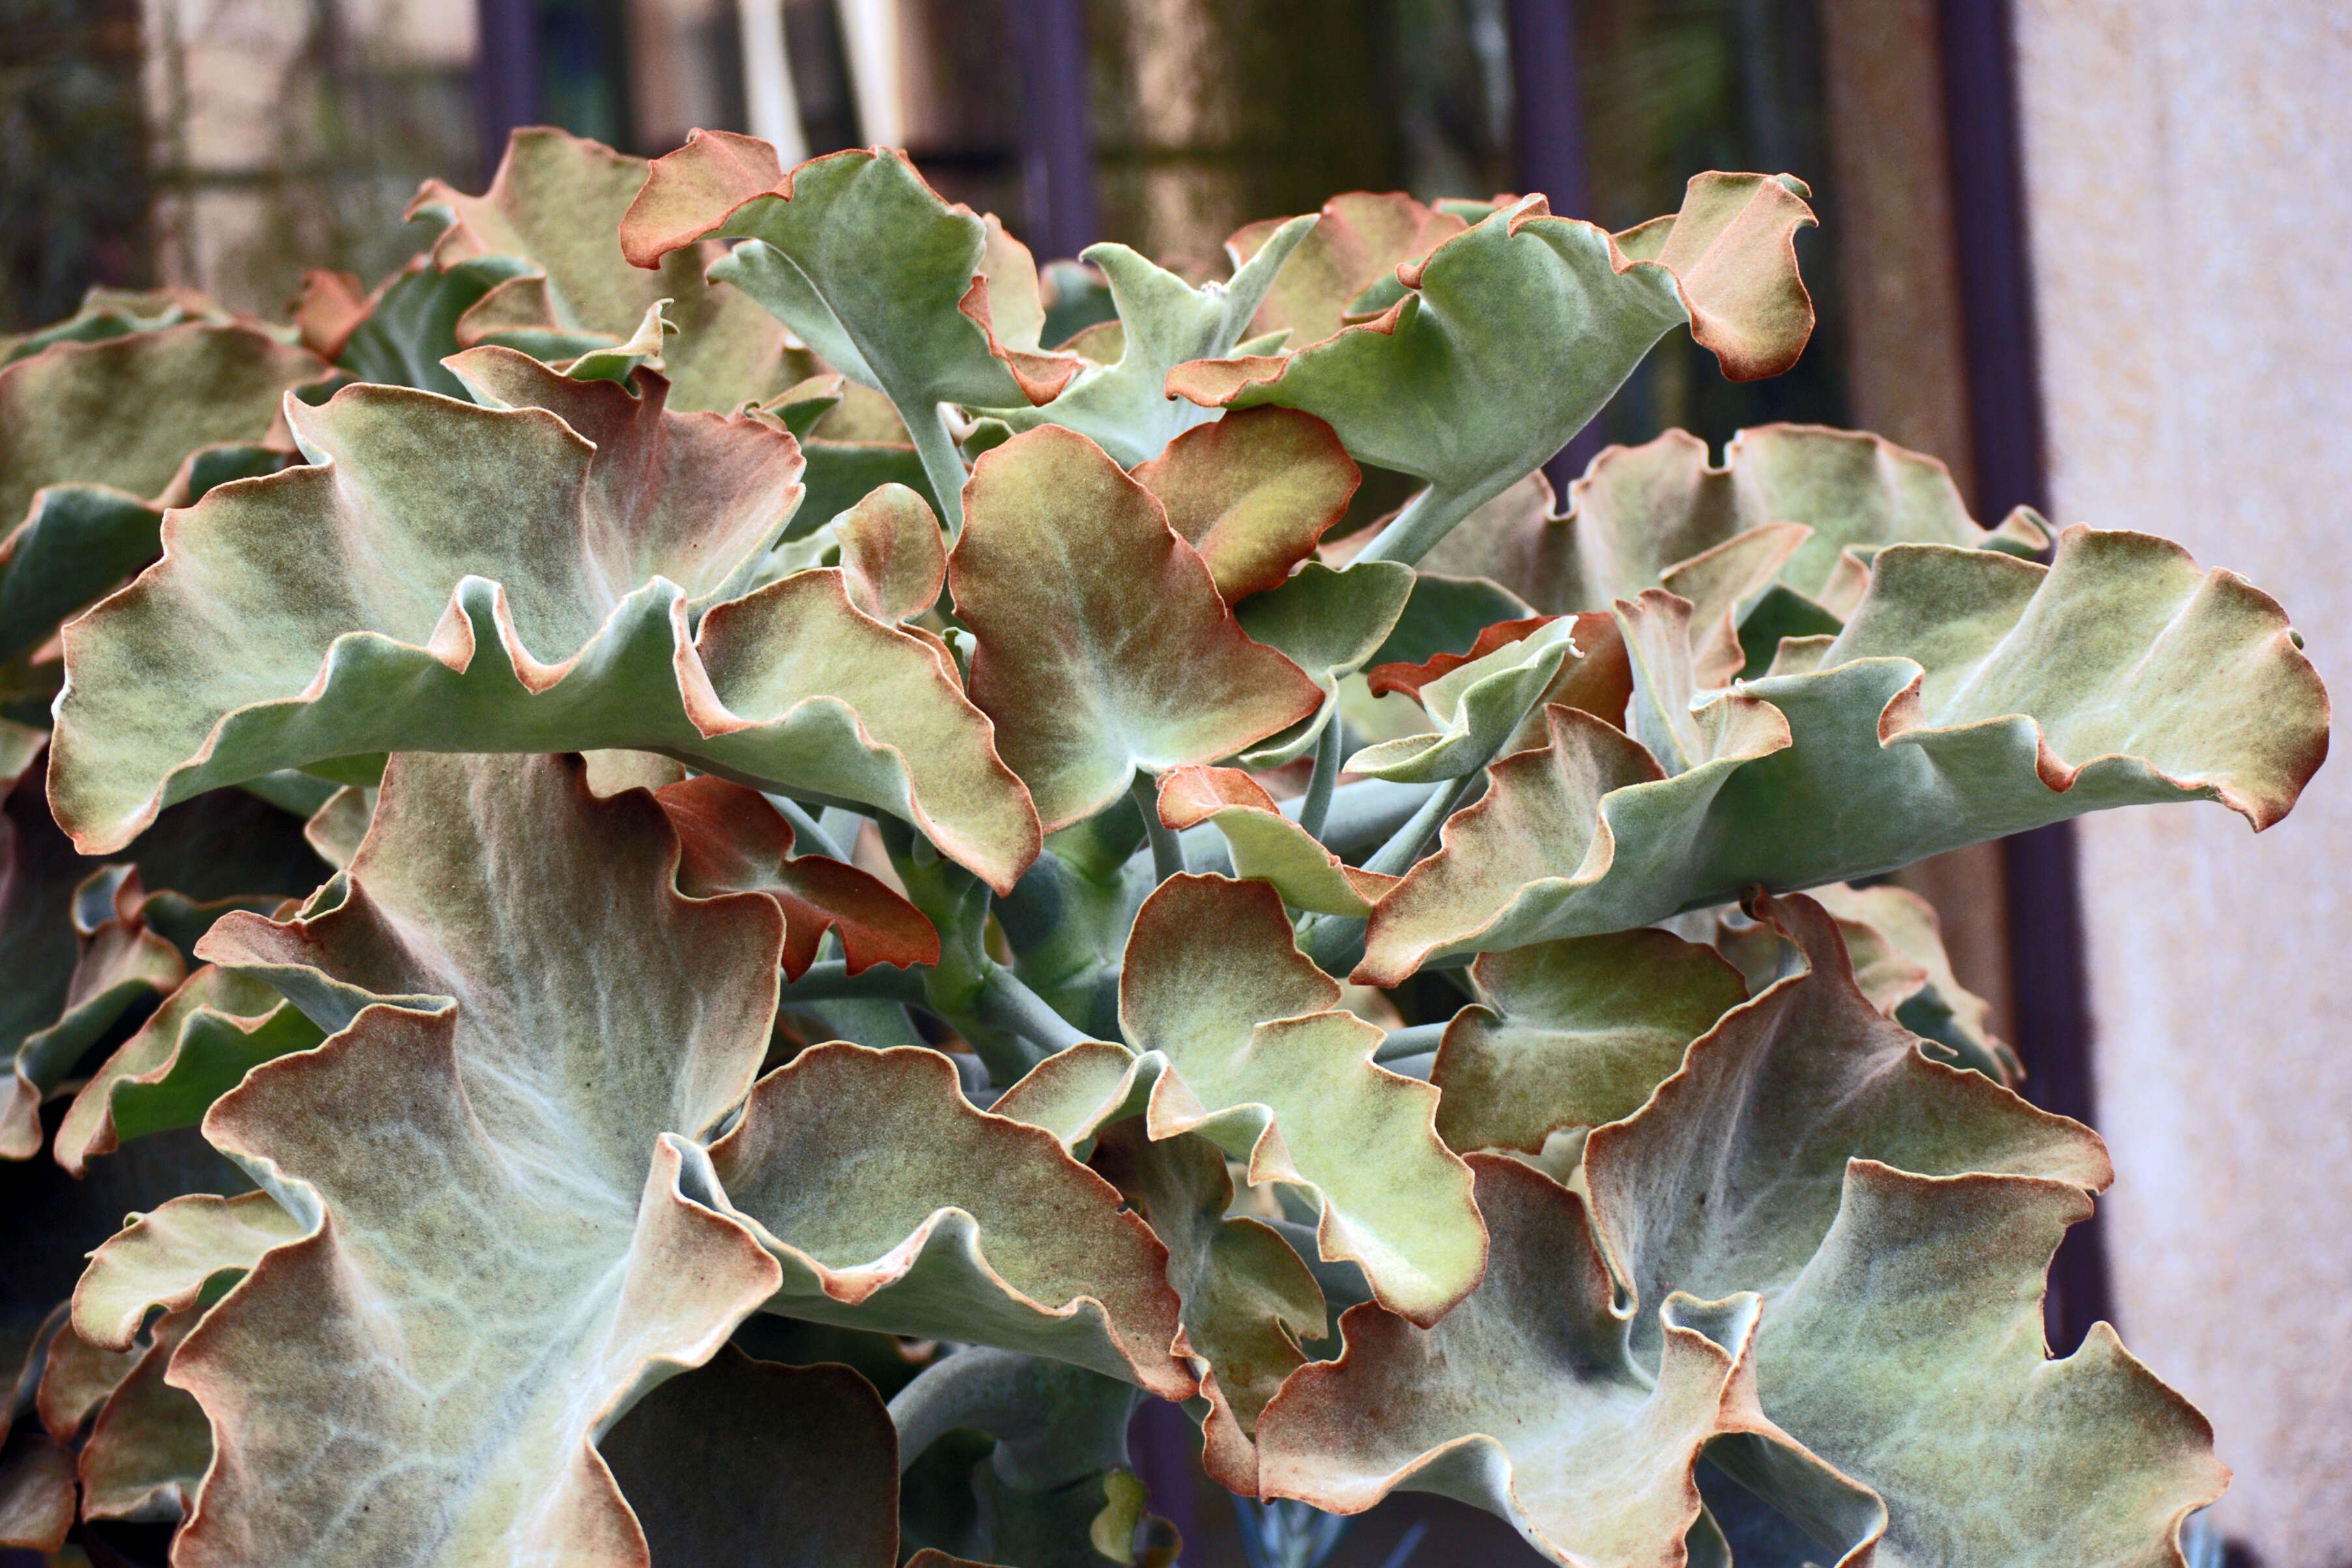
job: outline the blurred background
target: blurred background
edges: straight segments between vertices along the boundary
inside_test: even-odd
[[[1045,258],[1120,239],[1194,277],[1220,276],[1233,229],[1355,188],[1451,196],[1543,190],[1557,211],[1621,228],[1676,207],[1684,180],[1705,168],[1791,171],[1811,183],[1822,225],[1798,242],[1822,326],[1791,375],[1734,387],[1677,331],[1550,471],[1563,482],[1604,444],[1685,425],[1714,443],[1770,419],[1868,427],[1947,461],[1984,521],[2032,503],[2060,521],[2151,528],[2283,594],[2335,689],[2352,690],[2352,668],[2327,634],[2352,609],[2343,532],[2352,484],[2352,293],[2343,283],[2352,247],[2352,10],[2310,0],[0,0],[0,333],[68,315],[88,285],[189,285],[244,311],[279,317],[308,267],[383,277],[419,246],[398,214],[425,175],[481,188],[512,126],[546,122],[649,155],[698,126],[753,131],[796,158],[860,143],[902,145],[944,194],[1000,214]],[[2101,1317],[2213,1418],[2238,1483],[2218,1510],[2235,1563],[2335,1568],[2352,1563],[2352,1075],[2340,1039],[2352,998],[2337,894],[2352,844],[2352,800],[2338,766],[2260,841],[2222,811],[2118,812],[1928,863],[1906,877],[1938,904],[1961,980],[1990,998],[2042,1103],[2095,1123],[2116,1148],[2120,1184],[2060,1256],[2048,1316],[2062,1354]],[[1503,1563],[1525,1549],[1491,1520],[1402,1499],[1343,1542],[1331,1563],[1374,1568],[1417,1521],[1442,1520],[1412,1563]],[[1200,1564],[1245,1560],[1228,1506],[1205,1491],[1181,1511]],[[1186,1486],[1181,1441],[1146,1432],[1141,1457],[1169,1495]]]

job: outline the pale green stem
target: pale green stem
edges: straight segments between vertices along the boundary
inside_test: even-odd
[[[1364,862],[1364,870],[1389,875],[1402,875],[1409,872],[1446,820],[1482,776],[1475,770],[1442,786],[1384,845]]]
[[[1391,1032],[1374,1052],[1373,1061],[1382,1064],[1390,1064],[1407,1057],[1432,1052],[1437,1048],[1448,1025],[1444,1022],[1406,1027]]]
[[[1142,817],[1152,852],[1156,880],[1163,882],[1172,876],[1184,874],[1188,867],[1181,836],[1163,823],[1158,808],[1158,780],[1152,775],[1138,768],[1129,789]]]
[[[1020,1037],[1024,1044],[1037,1049],[1027,1066],[1090,1038],[1072,1025],[1009,969],[991,962],[971,1004],[974,1015],[983,1023]]]
[[[922,973],[882,964],[865,969],[856,976],[848,975],[845,960],[829,959],[814,963],[798,980],[785,982],[781,990],[782,1005],[836,999],[872,999],[920,1003],[927,999]]]
[[[772,793],[766,797],[793,829],[795,852],[812,853],[845,862],[850,857],[815,817],[798,802],[786,796]]]
[[[967,475],[961,458],[949,432],[941,407],[935,403],[928,407],[900,408],[926,476],[940,504],[942,521],[950,544],[960,536],[962,521],[961,492]]]
[[[1449,491],[1433,483],[1417,494],[1357,557],[1356,560],[1390,560],[1413,565],[1474,510],[1508,485],[1489,490]]]
[[[1299,812],[1298,823],[1308,834],[1319,840],[1328,819],[1333,793],[1342,764],[1343,739],[1341,716],[1334,710],[1318,739],[1312,773]]]

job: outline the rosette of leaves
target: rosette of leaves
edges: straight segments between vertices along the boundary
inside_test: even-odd
[[[442,246],[373,302],[318,285],[303,329],[365,385],[269,404],[283,469],[172,498],[145,560],[59,553],[103,599],[56,606],[62,679],[48,762],[11,794],[9,909],[41,909],[43,1004],[24,1015],[9,1133],[92,1183],[194,1132],[247,1177],[142,1194],[59,1312],[30,1311],[0,1469],[0,1541],[53,1549],[81,1520],[178,1520],[177,1563],[1166,1564],[1177,1551],[1125,1440],[1142,1400],[1182,1401],[1211,1478],[1244,1496],[1346,1514],[1412,1488],[1488,1508],[1559,1563],[2163,1564],[2225,1479],[2202,1419],[2101,1328],[2063,1361],[2045,1354],[2037,1304],[2050,1253],[2113,1175],[2095,1133],[2034,1109],[1919,903],[1867,879],[1924,855],[2112,805],[2216,800],[2263,828],[2285,814],[2326,753],[2327,701],[2278,604],[2149,535],[1972,522],[1937,465],[1865,435],[1780,426],[1742,434],[1720,466],[1682,435],[1603,455],[1557,516],[1536,472],[1666,329],[1684,321],[1739,377],[1786,367],[1811,324],[1789,235],[1811,216],[1791,178],[1701,175],[1677,214],[1614,236],[1544,207],[1358,193],[1235,235],[1232,278],[1196,286],[1118,246],[1089,250],[1118,317],[1054,348],[1029,253],[887,152],[841,152],[787,172],[762,143],[715,133],[650,166],[534,131],[480,199],[429,191]],[[160,494],[138,410],[205,401],[171,373],[96,402],[31,395],[22,423],[89,466],[21,479]],[[226,801],[306,824],[303,869],[187,895],[157,846]],[[143,364],[221,327],[151,321],[127,308],[0,373],[108,350]],[[1325,549],[1369,463],[1427,486],[1363,551]],[[1360,734],[1339,696],[1355,679],[1423,715],[1423,733]]]

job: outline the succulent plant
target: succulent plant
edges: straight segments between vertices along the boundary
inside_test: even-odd
[[[78,1283],[26,1340],[0,1469],[0,1539],[53,1549],[79,1520],[177,1521],[176,1563],[1169,1563],[1178,1552],[1127,1451],[1140,1402],[1181,1401],[1263,1554],[1328,1553],[1342,1515],[1412,1489],[1476,1503],[1561,1564],[2163,1564],[2226,1480],[2204,1419],[2100,1328],[2053,1360],[2038,1306],[2052,1251],[2113,1176],[2099,1137],[2020,1098],[2018,1061],[1954,974],[1924,903],[1874,879],[1922,856],[2118,805],[2215,800],[2262,829],[2285,814],[2326,753],[2328,701],[2277,604],[2151,535],[1971,519],[1941,465],[1867,435],[1795,425],[1606,451],[1556,509],[1539,472],[1668,330],[1684,326],[1738,380],[1788,369],[1813,325],[1791,238],[1813,215],[1791,175],[1700,174],[1678,212],[1615,235],[1526,197],[1423,204],[1361,193],[1235,235],[1230,279],[1194,285],[1117,244],[1086,252],[1118,315],[1056,347],[1030,252],[879,149],[783,168],[764,142],[714,132],[651,164],[543,130],[519,133],[488,195],[424,191],[431,249],[377,289],[316,274],[289,328],[178,297],[101,297],[0,369],[0,760],[7,776],[0,1153],[129,1183],[127,1225],[22,1216],[11,1252]],[[1389,517],[1356,502],[1367,465],[1420,484]]]

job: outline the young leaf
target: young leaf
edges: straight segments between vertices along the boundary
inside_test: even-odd
[[[1232,353],[1277,271],[1316,220],[1297,217],[1282,224],[1261,249],[1225,283],[1211,282],[1195,287],[1122,245],[1102,243],[1087,248],[1082,258],[1102,270],[1118,308],[1120,330],[1119,356],[1110,364],[1084,363],[1066,389],[1050,402],[1032,397],[1040,406],[997,407],[989,411],[1018,430],[1050,423],[1074,430],[1096,442],[1126,467],[1154,457],[1185,432],[1217,419],[1215,413],[1174,398],[1168,390],[1169,375],[1188,361]]]
[[[1382,1303],[1418,1322],[1434,1322],[1475,1284],[1485,1263],[1485,1242],[1465,1169],[1434,1132],[1435,1091],[1372,1064],[1381,1031],[1338,1008],[1341,989],[1297,950],[1280,898],[1267,883],[1190,875],[1169,878],[1141,908],[1129,939],[1119,1011],[1127,1038],[1138,1051],[1165,1059],[1150,1089],[1148,1130],[1155,1140],[1196,1131],[1249,1166],[1252,1182],[1280,1179],[1312,1186],[1322,1202],[1318,1243],[1323,1258],[1360,1262]]]
[[[1295,821],[1283,815],[1271,796],[1246,773],[1236,768],[1188,767],[1162,776],[1157,805],[1163,825],[1179,832],[1205,821],[1215,825],[1226,841],[1237,877],[1265,879],[1294,908],[1357,918],[1368,917],[1372,903],[1399,879],[1346,865]]]
[[[1048,832],[1090,815],[1123,792],[1138,768],[1156,773],[1230,755],[1314,712],[1321,692],[1295,663],[1246,637],[1220,596],[1202,555],[1171,528],[1160,502],[1086,437],[1055,426],[1024,433],[982,456],[967,490],[968,523],[950,559],[949,578],[959,616],[977,638],[971,674],[972,699],[995,722],[999,749],[1028,788]]]
[[[2069,528],[2049,569],[1988,550],[1893,545],[1877,555],[1867,592],[1845,633],[1795,649],[1812,667],[1757,681],[1718,704],[1767,703],[1787,720],[1785,744],[1759,726],[1742,727],[1748,739],[1672,778],[1622,736],[1549,709],[1551,743],[1497,763],[1490,794],[1448,823],[1444,846],[1380,902],[1370,923],[1365,978],[1391,985],[1429,957],[1624,928],[1729,898],[1756,883],[1784,890],[1870,875],[1933,853],[2113,805],[2218,799],[2263,829],[2284,815],[2326,751],[2327,699],[2276,603],[2229,572],[2201,573],[2179,548],[2145,535]]]
[[[1293,352],[1335,335],[1346,324],[1352,302],[1369,287],[1392,277],[1398,266],[1418,262],[1438,245],[1469,226],[1460,214],[1426,206],[1403,193],[1353,192],[1336,195],[1323,204],[1317,224],[1280,268],[1250,328],[1254,336],[1286,330]],[[1237,270],[1254,258],[1283,226],[1284,220],[1267,219],[1244,226],[1224,243]]]
[[[1030,320],[1034,268],[1008,267],[1003,245],[992,274],[988,226],[982,218],[937,196],[899,152],[853,151],[831,154],[784,172],[772,145],[730,131],[702,131],[656,163],[620,225],[623,252],[643,268],[707,235],[749,239],[710,271],[759,301],[835,369],[891,398],[921,455],[952,534],[961,530],[961,467],[938,414],[941,402],[996,407],[1047,402],[1078,371],[1079,360],[1006,343],[992,329],[999,310],[1010,324]]]
[[[1792,180],[1709,172],[1693,177],[1680,212],[1614,237],[1587,223],[1552,216],[1539,196],[1452,237],[1400,275],[1406,296],[1382,316],[1286,357],[1202,361],[1176,368],[1169,390],[1207,406],[1248,407],[1270,402],[1302,409],[1330,422],[1356,459],[1423,477],[1430,485],[1370,548],[1372,558],[1415,561],[1473,509],[1542,464],[1593,416],[1661,336],[1684,321],[1736,381],[1777,374],[1792,365],[1812,329],[1812,306],[1797,274],[1792,233],[1814,221]]]
[[[441,215],[447,225],[432,248],[432,264],[443,272],[488,256],[518,258],[530,268],[496,284],[455,322],[455,348],[499,342],[543,359],[570,359],[586,338],[616,347],[636,331],[656,301],[665,301],[678,335],[660,351],[673,407],[730,413],[747,401],[761,401],[799,377],[787,367],[784,331],[753,299],[732,288],[709,287],[702,277],[708,258],[692,246],[672,252],[650,273],[625,258],[614,235],[653,166],[648,162],[543,125],[515,130],[487,193],[467,196],[439,180],[428,180],[410,205],[410,214]]]

